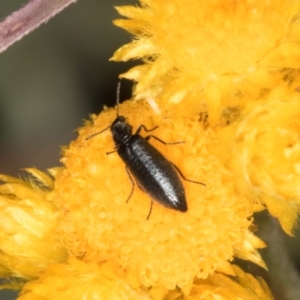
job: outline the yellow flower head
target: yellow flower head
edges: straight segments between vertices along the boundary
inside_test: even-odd
[[[227,106],[237,105],[249,98],[258,98],[262,90],[274,87],[282,78],[282,74],[278,73],[278,68],[299,68],[300,49],[297,39],[299,39],[299,17],[297,13],[300,8],[300,1],[236,1],[226,0],[210,1],[168,0],[164,1],[150,0],[141,0],[142,8],[131,7],[127,6],[116,8],[120,13],[130,19],[115,21],[116,25],[120,26],[136,35],[136,39],[131,43],[120,48],[113,57],[114,60],[126,60],[134,58],[143,58],[148,64],[135,67],[122,76],[138,82],[135,92],[136,98],[155,99],[159,98],[159,105],[166,106],[177,103],[176,108],[183,109],[187,104],[192,105],[206,104],[209,112],[211,123],[217,122],[223,109]]]
[[[151,109],[145,102],[127,102],[119,108],[122,115],[126,116],[135,129],[142,123],[148,128],[159,126],[154,135],[167,142],[186,141],[182,145],[164,145],[154,140],[150,142],[179,168],[187,178],[205,182],[206,186],[183,181],[187,197],[188,211],[183,213],[166,208],[154,201],[151,217],[147,220],[151,199],[137,187],[128,203],[126,202],[132,186],[124,165],[117,153],[105,154],[114,149],[110,130],[86,140],[86,138],[108,126],[116,117],[116,111],[112,109],[104,111],[99,117],[93,116],[93,125],[87,125],[79,131],[79,137],[65,152],[63,160],[66,167],[59,175],[56,182],[56,204],[61,208],[61,219],[60,228],[62,237],[71,254],[83,257],[85,261],[111,262],[127,276],[136,278],[138,285],[148,286],[163,286],[169,289],[190,285],[194,277],[205,278],[216,270],[232,273],[228,261],[232,260],[234,255],[244,257],[259,264],[264,265],[255,249],[264,245],[248,230],[251,223],[252,206],[247,200],[235,192],[233,177],[208,150],[218,141],[212,131],[203,129],[199,124],[197,116],[188,118],[171,118],[167,116],[154,116]]]
[[[220,273],[216,273],[206,279],[196,280],[192,285],[191,292],[189,297],[184,297],[179,289],[175,289],[171,291],[161,288],[134,288],[108,263],[100,265],[91,262],[87,263],[74,259],[69,259],[68,263],[64,264],[54,264],[48,268],[46,272],[37,280],[26,284],[18,300],[32,300],[49,299],[62,300],[69,299],[80,300],[84,299],[127,300],[137,299],[144,300],[153,300],[166,299],[170,300],[183,299],[196,300],[200,299],[241,300],[272,300],[273,298],[265,282],[260,278],[255,278],[251,275],[244,272],[236,266],[232,266],[236,277],[233,278]]]
[[[25,285],[21,295],[17,300],[30,300],[51,299],[60,300],[69,299],[80,300],[84,299],[127,300],[137,299],[142,300],[147,300],[170,299],[170,300],[181,299],[184,297],[179,289],[168,291],[162,288],[153,288],[149,290],[140,288],[134,288],[108,263],[101,265],[92,262],[86,263],[75,259],[71,259],[65,264],[53,264],[47,270],[37,281],[30,282]],[[244,272],[236,266],[232,266],[236,276],[237,277],[231,278],[220,273],[216,273],[204,280],[197,280],[192,286],[190,295],[187,299],[194,300],[203,299],[238,300],[243,299],[248,300],[272,300],[273,298],[269,290],[264,281],[259,278],[256,279],[251,275]]]
[[[29,279],[36,278],[39,272],[44,269],[53,262],[62,261],[66,258],[66,250],[62,247],[59,239],[55,232],[58,219],[58,214],[51,202],[51,189],[53,189],[53,179],[47,175],[35,169],[25,169],[30,173],[39,181],[39,184],[33,181],[25,181],[12,177],[4,175],[0,175],[0,180],[6,183],[0,186],[0,277],[6,277],[10,276],[21,279]],[[58,169],[50,169],[53,176],[57,174]]]
[[[300,179],[300,142],[299,138],[300,124],[300,101],[299,92],[291,91],[285,89],[278,89],[267,98],[265,102],[255,106],[249,114],[244,118],[239,127],[236,134],[236,146],[232,160],[233,167],[237,174],[241,173],[240,180],[243,178],[245,182],[238,184],[242,191],[244,183],[249,189],[245,188],[243,192],[251,194],[258,201],[265,203],[272,215],[278,217],[284,230],[290,234],[297,218],[297,214],[300,210],[300,199],[299,195]]]
[[[263,300],[273,299],[268,287],[264,281],[260,278],[254,278],[251,274],[247,274],[238,267],[233,264],[233,268],[235,272],[235,277],[229,277],[219,273],[216,273],[210,277],[205,280],[197,280],[193,286],[189,300],[207,299],[234,300],[246,299],[259,300],[265,299]]]
[[[124,278],[120,277],[112,267],[108,264],[99,265],[95,263],[90,263],[88,264],[75,259],[70,259],[66,264],[52,264],[41,277],[36,281],[30,282],[26,284],[18,300],[32,300],[51,299],[60,300],[69,299],[80,300],[84,299],[127,300],[137,299],[144,300],[150,300],[149,295],[144,291],[140,289],[134,289]]]
[[[299,183],[297,147],[298,142],[297,133],[299,90],[300,32],[299,19],[300,1],[231,1],[227,0],[207,1],[169,0],[165,1],[149,0],[141,0],[141,8],[125,6],[117,8],[120,13],[129,19],[114,21],[117,25],[133,33],[136,39],[116,51],[112,59],[117,61],[138,58],[142,58],[145,63],[130,70],[121,76],[136,81],[135,99],[145,99],[164,113],[184,116],[198,112],[200,116],[205,116],[206,123],[218,136],[218,147],[209,148],[232,171],[240,192],[259,206],[255,209],[262,210],[261,204],[266,205],[272,214],[279,218],[285,232],[290,233],[299,211],[298,183]],[[263,114],[268,116],[257,119],[257,114]],[[277,130],[271,130],[276,126]],[[280,139],[281,145],[277,144]]]

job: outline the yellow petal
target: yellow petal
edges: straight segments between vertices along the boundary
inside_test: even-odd
[[[50,176],[43,172],[35,168],[24,168],[24,170],[30,174],[41,184],[46,188],[51,189],[53,189],[54,185],[52,184],[54,183],[53,178],[50,177]]]
[[[188,298],[189,300],[204,299],[233,300],[241,300],[239,299],[248,300],[273,300],[271,293],[267,285],[262,278],[255,278],[253,275],[246,273],[237,266],[233,266],[237,276],[231,278],[217,273],[205,280],[200,280],[196,281],[192,289],[191,294]]]
[[[139,40],[131,42],[130,44],[125,45],[116,51],[111,59],[111,60],[126,61],[133,58],[137,59],[143,57],[151,56],[151,55],[155,54],[155,47],[152,46],[154,45],[150,43],[148,38],[140,38]]]

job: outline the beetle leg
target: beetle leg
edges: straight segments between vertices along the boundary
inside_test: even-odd
[[[153,135],[149,135],[145,137],[146,138],[144,139],[148,141],[151,137],[157,140],[165,145],[178,144],[186,143],[184,141],[174,142],[166,142],[157,137]],[[147,129],[144,124],[143,126],[143,124],[139,126],[135,134],[138,134],[138,136],[140,132],[143,128],[146,132],[150,132],[158,128],[160,126],[155,126],[155,127],[151,129]]]
[[[172,164],[177,171],[180,175],[182,178],[183,179],[189,182],[190,182],[203,185],[205,186],[205,184],[201,182],[195,181],[188,179],[184,176],[179,168],[173,163]]]
[[[107,155],[111,154],[115,152],[117,152],[118,149],[112,151],[106,152]]]
[[[166,142],[157,137],[153,135],[149,135],[145,137],[145,140],[149,141],[151,137],[152,138],[153,138],[165,145],[169,145],[180,144],[186,143],[184,141],[172,142]]]
[[[151,202],[150,209],[148,215],[146,219],[148,220],[150,216],[152,211],[153,201],[151,198]]]
[[[150,132],[158,128],[158,126],[155,126],[155,127],[151,129],[147,129],[145,126],[145,124],[144,126],[143,124],[139,126],[135,134],[139,135],[140,132],[143,128],[146,132]]]
[[[133,180],[129,171],[128,172],[128,168],[126,168],[127,173],[132,183],[132,189],[128,198],[127,198],[126,202],[127,204],[132,195],[134,190],[134,186],[135,184]],[[148,220],[150,216],[152,211],[153,201],[151,198],[151,203],[149,212],[146,219]],[[140,186],[138,184],[138,187],[142,190]]]
[[[114,150],[112,151],[106,152],[107,156],[108,155],[110,154],[118,151],[118,147],[114,147]]]
[[[132,195],[134,190],[134,186],[135,184],[131,176],[130,172],[129,172],[127,167],[126,166],[126,170],[132,184],[132,188],[129,196],[126,201],[127,204]]]

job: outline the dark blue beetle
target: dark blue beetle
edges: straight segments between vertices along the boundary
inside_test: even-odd
[[[107,155],[116,151],[126,165],[126,169],[132,183],[132,189],[127,200],[128,201],[132,195],[134,188],[134,183],[132,176],[139,187],[153,199],[166,207],[183,212],[188,210],[184,188],[178,174],[185,180],[191,182],[204,185],[203,183],[190,180],[184,177],[180,170],[171,162],[166,159],[161,153],[148,142],[151,137],[154,138],[164,144],[176,144],[184,142],[167,143],[152,135],[149,135],[144,138],[139,133],[143,129],[147,132],[155,130],[158,126],[148,130],[144,125],[140,125],[135,134],[132,134],[133,128],[126,120],[124,116],[120,116],[118,111],[119,101],[120,83],[117,91],[117,117],[110,126],[95,134],[86,138],[88,139],[110,128],[115,145],[115,151],[108,152]],[[153,201],[151,205],[147,218],[148,219],[151,213]]]

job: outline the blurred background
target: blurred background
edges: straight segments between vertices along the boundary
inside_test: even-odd
[[[131,36],[121,29],[112,24],[112,20],[120,17],[113,6],[131,4],[136,4],[134,0],[79,0],[76,4],[72,4],[62,12],[1,54],[0,61],[0,172],[12,175],[18,175],[21,168],[34,166],[42,170],[59,164],[60,152],[60,146],[69,144],[77,135],[75,130],[83,124],[83,119],[88,119],[90,113],[99,113],[104,105],[114,106],[116,99],[116,88],[119,74],[129,69],[132,63],[117,63],[108,61],[115,51],[125,43],[130,42]],[[22,0],[0,1],[0,20],[27,2]],[[122,81],[121,99],[129,98],[131,93],[131,83],[127,81]]]
[[[116,101],[116,87],[118,80],[118,75],[124,72],[138,62],[122,63],[109,62],[108,60],[119,47],[131,41],[131,36],[123,30],[116,27],[112,24],[112,20],[120,17],[112,6],[135,4],[139,1],[129,0],[78,0],[77,4],[72,4],[62,12],[17,43],[0,55],[0,173],[17,176],[21,173],[21,168],[34,167],[42,170],[59,165],[60,153],[61,146],[67,145],[77,137],[76,129],[83,125],[83,119],[88,119],[90,113],[99,113],[104,105],[113,106]],[[288,237],[284,234],[282,242],[288,249],[288,255],[294,264],[299,266],[300,262],[299,229],[295,238]],[[27,1],[15,0],[13,1],[0,1],[0,20],[19,8]],[[121,100],[130,98],[132,86],[131,82],[122,81]],[[16,299],[17,293],[9,291],[0,291],[0,300],[7,300]],[[256,269],[255,272],[268,278],[268,273]],[[254,269],[250,266],[245,265],[246,271]],[[293,299],[281,296],[280,300]]]

